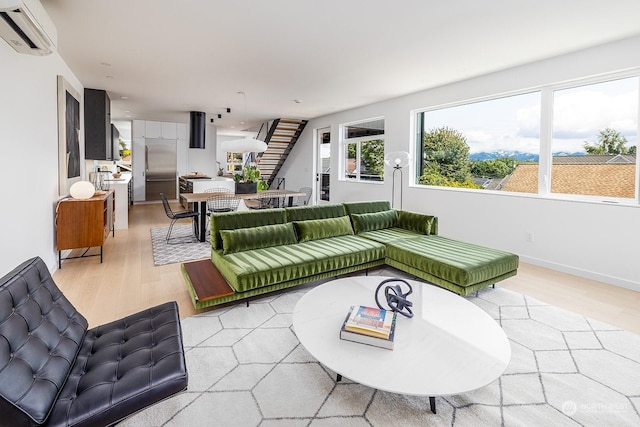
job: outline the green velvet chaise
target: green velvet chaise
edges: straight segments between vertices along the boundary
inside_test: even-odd
[[[215,265],[234,292],[228,295],[202,301],[198,299],[189,276],[183,265],[182,270],[196,309],[242,299],[320,279],[387,264],[462,295],[466,295],[516,274],[518,263],[517,255],[439,236],[437,218],[429,215],[391,209],[387,201],[375,201],[217,214],[211,216],[211,262]]]

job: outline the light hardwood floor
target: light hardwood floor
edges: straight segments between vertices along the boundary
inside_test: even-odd
[[[91,326],[96,326],[160,303],[173,300],[178,301],[182,318],[204,311],[194,309],[178,264],[154,266],[150,236],[150,227],[167,226],[169,222],[160,204],[136,204],[129,211],[129,230],[116,230],[115,237],[109,237],[104,248],[104,262],[100,265],[98,257],[64,261],[62,267],[54,273],[54,279],[67,297],[88,320]],[[544,302],[564,308],[636,333],[640,333],[640,293],[528,264],[521,263],[517,276],[503,281],[498,285],[533,297]]]

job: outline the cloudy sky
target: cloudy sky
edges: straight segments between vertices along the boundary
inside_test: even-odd
[[[637,145],[639,82],[637,77],[629,78],[574,88],[554,91],[554,108],[552,152],[584,152],[583,147],[585,140],[592,144],[596,143],[599,131],[607,127],[614,128],[629,140],[627,146]],[[516,151],[539,154],[540,116],[540,91],[526,94],[426,112],[425,128],[428,130],[445,126],[458,130],[466,136],[471,153],[501,151]]]

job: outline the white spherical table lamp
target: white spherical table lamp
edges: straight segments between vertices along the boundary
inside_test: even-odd
[[[384,159],[386,165],[393,167],[393,171],[392,194],[392,207],[395,201],[395,176],[396,172],[400,172],[400,209],[402,209],[402,191],[403,187],[402,178],[402,169],[410,164],[411,158],[410,153],[403,151],[397,151],[395,152],[391,152],[386,155]]]
[[[94,195],[95,191],[95,187],[91,182],[87,181],[80,181],[73,184],[70,188],[70,195],[75,199],[89,199]]]

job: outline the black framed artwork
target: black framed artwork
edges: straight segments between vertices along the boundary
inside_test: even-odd
[[[81,180],[80,124],[80,95],[61,75],[57,76],[58,108],[58,134],[59,192],[60,196],[65,196],[69,194],[69,189],[72,184]]]

